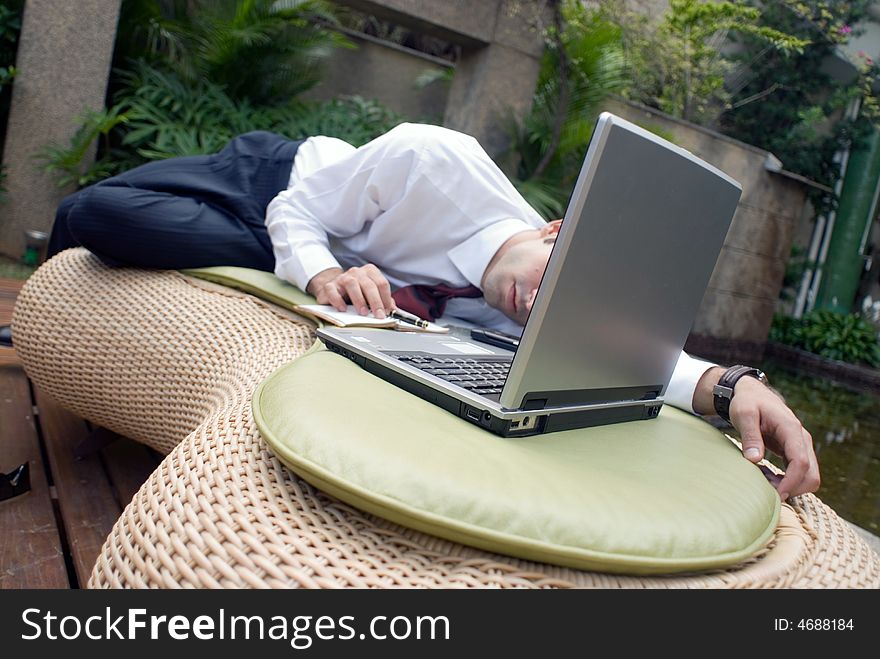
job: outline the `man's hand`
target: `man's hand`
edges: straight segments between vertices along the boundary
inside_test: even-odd
[[[378,268],[373,263],[358,267],[354,267],[344,271],[340,268],[330,268],[319,273],[310,280],[307,286],[307,292],[314,296],[319,304],[330,304],[339,311],[345,311],[349,301],[361,315],[366,315],[371,311],[376,318],[384,319],[387,313],[396,307],[391,294],[390,284]]]
[[[737,381],[730,407],[730,418],[733,425],[740,433],[744,456],[754,464],[763,459],[766,447],[784,458],[786,465],[786,474],[776,486],[783,501],[792,496],[817,490],[820,484],[819,469],[811,435],[778,395],[756,378],[745,376]],[[724,372],[723,368],[716,367],[706,371],[697,386],[694,396],[694,410],[699,414],[714,414],[712,389]]]

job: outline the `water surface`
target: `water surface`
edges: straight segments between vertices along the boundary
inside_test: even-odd
[[[822,477],[822,485],[816,494],[842,517],[876,534],[880,534],[880,395],[869,391],[859,392],[818,377],[795,373],[769,362],[764,368],[773,386],[778,389],[812,435]]]

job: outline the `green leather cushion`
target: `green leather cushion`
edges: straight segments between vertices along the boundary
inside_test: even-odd
[[[230,266],[216,266],[181,271],[186,274],[217,283],[249,293],[288,309],[292,309],[296,304],[316,304],[313,297],[279,278],[272,273],[253,269]]]
[[[317,350],[277,370],[259,386],[253,397],[253,413],[264,438],[285,464],[313,485],[353,505],[406,526],[466,544],[522,558],[585,569],[644,574],[721,567],[741,562],[767,543],[777,523],[780,501],[761,473],[722,434],[700,419],[666,405],[658,419],[513,439],[499,438],[387,383],[327,350]]]
[[[371,375],[351,363],[324,350],[316,350],[273,373],[254,393],[253,410],[262,434],[281,460],[310,483],[356,506],[399,523],[459,542],[528,559],[587,569],[635,573],[673,572],[727,566],[749,557],[769,540],[778,521],[779,499],[755,465],[749,464],[723,435],[699,419],[666,405],[658,419],[515,439],[498,438]],[[313,298],[266,272],[233,267],[215,267],[185,272],[245,291],[286,307],[313,302]]]

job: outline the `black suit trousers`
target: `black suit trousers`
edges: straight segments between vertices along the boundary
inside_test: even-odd
[[[265,225],[266,208],[275,195],[287,188],[296,151],[301,143],[265,131],[255,131],[235,138],[218,154],[175,158],[148,163],[84,189],[64,199],[58,209],[48,248],[48,256],[73,246],[85,246],[107,264],[169,269],[230,265],[270,271],[274,270],[274,255]]]

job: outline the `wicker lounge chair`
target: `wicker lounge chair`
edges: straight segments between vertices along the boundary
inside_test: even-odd
[[[67,408],[94,422],[167,453],[167,457],[131,501],[108,538],[89,581],[89,587],[557,587],[880,587],[880,559],[854,531],[817,497],[805,494],[784,507],[772,544],[752,559],[731,569],[666,577],[632,577],[579,571],[487,553],[403,528],[355,509],[311,487],[283,466],[262,440],[251,415],[250,398],[254,387],[277,367],[307,351],[314,341],[314,328],[296,315],[247,295],[172,272],[106,268],[84,249],[66,251],[42,266],[21,291],[14,318],[16,346],[29,377]]]

